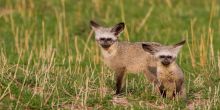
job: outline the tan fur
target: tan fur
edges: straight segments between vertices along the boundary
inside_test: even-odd
[[[178,92],[177,95],[177,97],[181,98],[185,98],[185,90],[183,82],[184,80],[183,72],[182,71],[179,67],[175,62],[170,65],[167,67],[166,67],[159,62],[157,65],[157,77],[159,82],[158,86],[159,86],[163,85],[165,90],[166,90],[166,97],[169,98],[174,98],[173,95],[174,92]],[[180,90],[178,91],[175,90]]]

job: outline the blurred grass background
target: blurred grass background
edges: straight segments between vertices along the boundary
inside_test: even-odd
[[[216,0],[135,0],[115,0],[109,1],[105,0],[47,0],[0,0],[0,70],[1,74],[0,79],[0,109],[12,108],[19,109],[179,109],[187,108],[190,109],[219,109],[220,66],[219,44],[220,40],[220,1]],[[130,74],[126,77],[123,100],[115,101],[113,96],[114,92],[114,73],[104,66],[101,60],[99,48],[95,42],[93,33],[89,26],[89,20],[94,20],[105,26],[111,26],[122,21],[126,23],[126,28],[124,32],[120,37],[120,41],[129,41],[133,42],[142,41],[152,41],[159,42],[163,44],[173,44],[183,39],[187,39],[187,43],[179,55],[178,62],[184,71],[185,77],[185,83],[187,90],[187,101],[172,101],[161,98],[153,92],[152,85],[147,82],[143,74]]]

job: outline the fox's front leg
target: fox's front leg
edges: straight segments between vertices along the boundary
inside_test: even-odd
[[[116,95],[120,94],[121,92],[122,85],[125,72],[125,68],[122,68],[116,71]]]
[[[161,95],[160,89],[160,85],[158,84],[154,86],[154,91],[155,91],[157,95]]]
[[[153,73],[146,69],[147,70],[144,70],[145,77],[147,78],[149,82],[154,83],[152,84],[157,85],[159,83],[157,77],[156,73]]]
[[[176,86],[174,82],[164,82],[164,84],[166,88],[166,97],[170,99],[174,98],[175,96]]]
[[[167,90],[166,93],[166,98],[172,99],[174,96],[174,91],[172,90]]]

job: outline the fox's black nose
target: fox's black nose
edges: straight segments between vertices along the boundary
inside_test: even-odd
[[[168,66],[170,63],[171,62],[167,60],[163,60],[161,63],[166,66]]]
[[[100,45],[105,49],[107,49],[112,45],[105,44]]]

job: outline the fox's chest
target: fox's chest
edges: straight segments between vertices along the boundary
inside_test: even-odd
[[[164,71],[158,71],[157,75],[159,80],[162,82],[174,82],[179,79],[178,78],[178,77],[175,72],[167,70],[162,70]]]
[[[109,52],[107,51],[102,51],[103,61],[107,66],[114,69],[116,67],[120,66],[121,64],[121,59],[117,57],[117,53],[113,51]]]
[[[106,57],[108,58],[104,57],[103,56],[103,61],[107,66],[112,67],[117,63],[117,60],[112,57]],[[113,64],[113,62],[114,62],[114,63]]]

